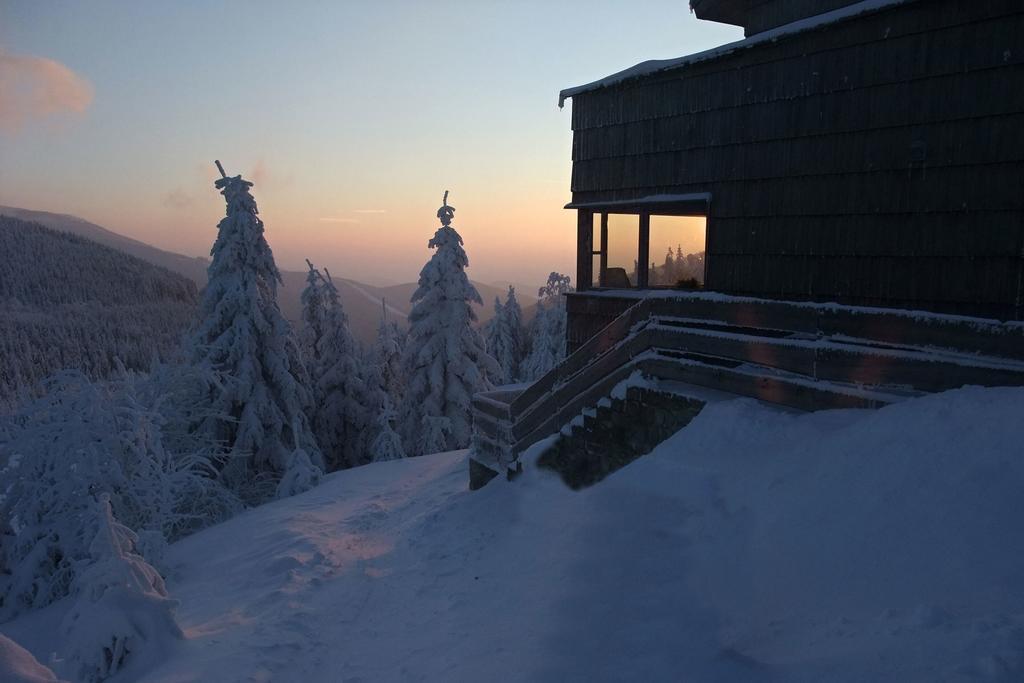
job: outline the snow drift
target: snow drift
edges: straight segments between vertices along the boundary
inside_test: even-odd
[[[376,464],[330,475],[314,491],[259,507],[170,546],[168,588],[186,639],[141,678],[147,681],[529,680],[760,681],[1018,681],[1024,679],[1024,457],[1024,389],[969,388],[869,411],[786,414],[745,399],[710,404],[692,423],[661,446],[590,489],[572,493],[552,474],[531,466],[543,443],[527,455],[527,472],[513,483],[498,479],[473,494],[466,490],[465,454],[458,452]],[[59,603],[0,627],[43,662],[63,645],[51,636],[68,605]]]
[[[4,636],[0,633],[0,681],[7,683],[42,683],[57,680],[52,671],[39,663],[28,651]]]

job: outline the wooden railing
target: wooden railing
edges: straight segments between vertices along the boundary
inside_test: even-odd
[[[967,384],[1024,384],[1024,324],[895,310],[844,307],[821,304],[756,300],[705,294],[681,294],[677,297],[651,296],[637,301],[557,366],[524,390],[490,392],[473,397],[475,432],[480,448],[502,466],[511,463],[527,446],[556,431],[584,409],[595,404],[635,371],[810,410],[820,407],[871,407],[914,393],[939,391]],[[725,362],[722,366],[684,360],[695,356]],[[870,387],[902,387],[898,392],[872,391]]]

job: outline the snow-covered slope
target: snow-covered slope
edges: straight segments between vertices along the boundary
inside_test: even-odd
[[[169,588],[188,638],[170,658],[150,670],[146,681],[836,681],[1024,681],[1024,422],[1024,389],[969,388],[869,411],[835,411],[801,415],[779,412],[748,400],[716,402],[662,446],[590,489],[571,493],[554,475],[529,466],[515,483],[499,479],[473,494],[467,491],[464,452],[372,465],[332,475],[308,494],[264,506],[171,546]],[[44,661],[56,646],[46,628],[64,608],[60,605],[0,628]]]

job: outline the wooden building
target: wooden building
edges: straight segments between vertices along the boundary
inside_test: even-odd
[[[673,60],[646,62],[596,82],[562,91],[561,101],[572,98],[572,204],[579,217],[578,289],[655,286],[651,272],[662,259],[651,247],[651,222],[667,216],[705,216],[704,289],[731,295],[916,309],[1018,321],[1024,312],[1024,2],[1016,0],[690,0],[698,18],[744,26],[747,39],[713,50]],[[635,235],[635,264],[609,265],[609,250],[616,247],[608,227]],[[572,348],[622,308],[580,323]],[[573,297],[571,312],[600,305]]]
[[[744,26],[745,40],[684,58],[644,63],[591,84],[563,91],[573,102],[572,208],[578,212],[577,292],[568,295],[568,358],[531,385],[504,387],[474,396],[474,441],[470,470],[471,488],[506,470],[513,477],[527,448],[555,434],[536,463],[559,472],[570,487],[587,486],[645,452],[686,424],[714,396],[745,396],[797,410],[880,406],[965,385],[1024,385],[1024,15],[1024,0],[690,0],[697,17]]]

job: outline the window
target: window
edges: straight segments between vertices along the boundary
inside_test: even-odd
[[[695,193],[687,195],[661,195],[633,200],[616,201],[608,204],[569,204],[566,208],[578,209],[577,281],[583,288],[596,287],[608,289],[643,288],[669,288],[690,289],[703,287],[707,270],[706,261],[707,212],[711,197],[709,193]]]
[[[621,214],[607,214],[607,235],[608,241],[606,249],[607,262],[604,281],[601,286],[615,288],[628,288],[638,286],[639,220],[639,215]]]
[[[706,222],[705,217],[652,215],[650,217],[649,240],[649,251],[651,263],[649,274],[649,285],[653,287],[669,287],[692,288],[703,285],[705,278],[705,256]]]

